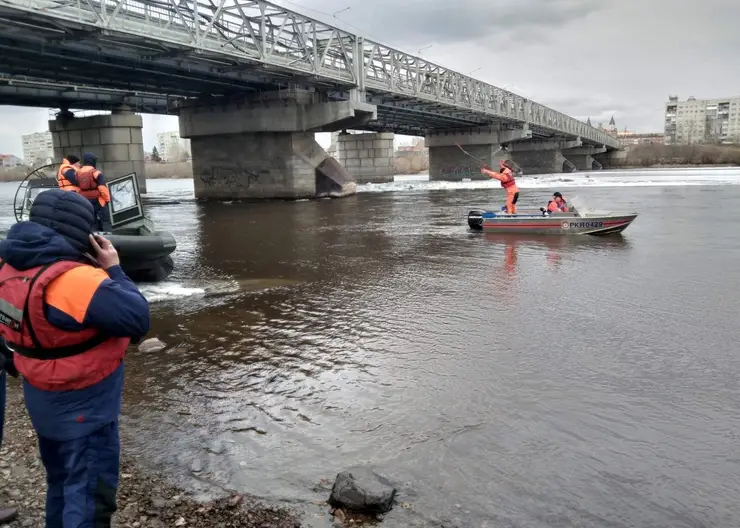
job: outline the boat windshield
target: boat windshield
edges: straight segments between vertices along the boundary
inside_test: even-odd
[[[589,213],[593,211],[586,203],[583,199],[578,196],[572,196],[568,201],[568,205],[571,212],[575,213],[576,216],[585,217],[589,215]]]
[[[39,194],[52,188],[56,188],[56,186],[52,187],[51,186],[33,187],[29,186],[26,193],[23,205],[22,215],[23,219],[27,219],[30,212],[31,207],[35,199]]]
[[[109,189],[111,197],[112,207],[113,213],[116,213],[128,210],[137,206],[139,202],[137,198],[136,190],[132,179],[126,179],[119,181],[117,181],[109,185]]]

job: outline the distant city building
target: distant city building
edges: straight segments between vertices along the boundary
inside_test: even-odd
[[[399,145],[395,150],[395,155],[398,157],[419,157],[425,160],[428,160],[428,150],[425,146],[425,139],[420,137],[414,137],[411,145]]]
[[[719,143],[740,143],[740,96],[712,99],[697,99],[693,96],[684,101],[679,101],[677,96],[669,96],[669,100],[665,105],[665,144]]]
[[[25,165],[24,164],[23,160],[18,157],[14,155],[7,154],[0,154],[0,167],[5,169],[9,168],[13,168]]]
[[[181,139],[179,135],[179,131],[170,131],[157,134],[157,148],[159,156],[163,161],[174,162],[187,160],[191,158],[191,143],[189,139]]]
[[[45,131],[26,135],[22,135],[22,139],[23,159],[27,165],[37,166],[52,163],[54,158],[54,154],[51,131]]]
[[[618,132],[617,137],[624,146],[647,144],[665,144],[665,134],[661,133],[638,133],[629,131]]]

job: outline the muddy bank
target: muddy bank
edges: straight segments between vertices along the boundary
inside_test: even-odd
[[[233,492],[204,503],[194,500],[188,492],[172,484],[165,478],[139,465],[123,443],[121,476],[117,502],[118,507],[113,526],[119,528],[161,528],[174,526],[191,527],[236,527],[291,528],[302,526],[296,513],[280,508],[262,504],[250,497]],[[19,508],[18,518],[7,526],[14,528],[36,528],[44,525],[44,512],[46,485],[44,468],[38,456],[37,442],[22,399],[22,391],[18,380],[10,379],[8,385],[3,445],[0,451],[0,508],[12,506]]]

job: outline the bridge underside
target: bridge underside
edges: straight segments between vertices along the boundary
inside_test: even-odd
[[[0,39],[0,53],[4,57],[0,69],[0,104],[26,106],[109,110],[111,106],[125,104],[136,112],[159,114],[177,114],[178,102],[187,99],[221,97],[229,101],[239,101],[252,94],[294,88],[313,90],[325,94],[328,100],[347,100],[356,86],[350,81],[324,80],[309,72],[301,73],[291,68],[236,58],[220,53],[165,42],[153,37],[148,39],[110,30],[103,31],[72,19],[59,23],[35,12],[21,12],[0,5],[0,18],[4,27]],[[363,101],[377,106],[377,119],[363,126],[364,130],[422,136],[431,131],[492,125],[521,129],[522,120],[482,113],[477,109],[426,100],[417,94],[404,95],[364,85]],[[560,132],[530,123],[531,137],[545,139],[563,136]]]
[[[449,141],[461,141],[492,165],[503,154],[530,173],[595,168],[594,152],[571,150],[575,148],[615,149],[618,143],[582,123],[513,94],[418,59],[331,28],[261,0],[250,1],[252,18],[244,14],[245,5],[236,0],[205,16],[193,0],[81,2],[5,0],[0,3],[0,105],[119,111],[179,115],[182,136],[191,138],[197,196],[205,198],[294,198],[349,193],[350,181],[386,181],[392,178],[392,133],[438,138],[430,146],[430,177],[455,179],[465,171],[445,171],[440,168],[475,164]],[[361,137],[340,136],[339,162],[326,154],[312,139],[312,133],[350,129],[372,132]],[[90,146],[105,152],[118,152],[122,164],[140,165],[138,145],[124,161],[122,135],[117,150],[100,143],[80,142],[79,148]],[[72,129],[55,124],[57,148],[73,147],[70,138],[86,125],[80,119]],[[230,26],[219,19],[239,8],[242,17]],[[297,30],[301,23],[313,31],[313,39],[306,39],[308,29]],[[236,39],[244,48],[230,47]]]

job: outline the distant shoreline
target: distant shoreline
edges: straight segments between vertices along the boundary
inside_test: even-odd
[[[740,145],[639,145],[627,147],[619,158],[611,160],[605,170],[665,168],[687,168],[740,167]],[[191,160],[184,162],[163,163],[146,162],[146,179],[193,179],[193,169]],[[22,181],[31,169],[24,167],[9,169],[0,169],[0,182]],[[410,171],[401,171],[402,167],[396,167],[398,174],[421,174],[424,170]]]

